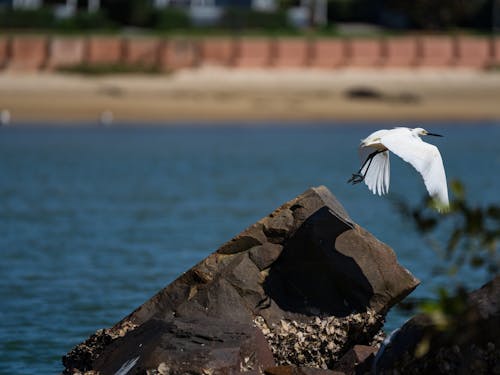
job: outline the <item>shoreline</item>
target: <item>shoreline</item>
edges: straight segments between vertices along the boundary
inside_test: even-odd
[[[453,69],[441,70],[397,70],[393,69],[365,70],[348,69],[332,71],[305,69],[283,69],[239,70],[207,67],[202,69],[181,71],[171,75],[144,75],[88,76],[48,73],[24,74],[0,73],[0,110],[9,110],[13,125],[27,122],[31,125],[53,123],[57,125],[84,123],[99,123],[106,113],[112,113],[113,123],[143,123],[156,126],[167,126],[172,123],[221,124],[252,122],[281,122],[290,123],[307,121],[322,122],[406,121],[500,121],[500,73]]]

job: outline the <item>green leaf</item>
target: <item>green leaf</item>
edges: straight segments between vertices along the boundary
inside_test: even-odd
[[[458,180],[452,180],[451,185],[450,183],[450,188],[456,198],[462,200],[465,198],[465,189],[463,184]]]
[[[491,205],[487,207],[486,212],[487,216],[494,219],[500,220],[500,206]]]
[[[453,251],[457,246],[463,234],[463,232],[461,228],[455,228],[452,233],[448,241],[447,247],[446,248],[446,252],[447,256],[450,256]]]
[[[484,259],[482,257],[478,256],[473,256],[470,260],[470,265],[475,268],[477,268],[483,266],[485,263]]]

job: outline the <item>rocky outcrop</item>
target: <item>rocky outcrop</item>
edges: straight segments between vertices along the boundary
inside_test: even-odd
[[[377,352],[377,348],[373,346],[360,345],[356,345],[348,351],[342,358],[335,363],[334,369],[348,375],[368,374],[370,373],[373,361]]]
[[[257,329],[248,324],[218,319],[207,318],[202,321],[181,318],[165,320],[155,318],[147,321],[123,337],[113,341],[106,349],[106,355],[100,355],[94,362],[92,366],[104,374],[113,374],[119,370],[116,365],[121,363],[120,369],[130,366],[134,368],[133,374],[148,370],[169,373],[189,373],[194,370],[200,373],[209,372],[215,369],[221,372],[231,373],[269,367],[275,364],[272,354],[262,333]]]
[[[178,278],[112,328],[100,331],[62,358],[67,373],[92,370],[103,374],[148,373],[152,374],[264,372],[278,365],[296,365],[320,368],[332,367],[335,361],[355,345],[372,343],[383,323],[383,317],[389,308],[413,290],[419,283],[407,270],[398,264],[394,251],[353,222],[335,197],[324,187],[309,189],[248,228]]]
[[[420,314],[411,319],[395,333],[388,344],[384,346],[377,356],[375,369],[377,374],[391,374],[395,373],[408,374],[500,374],[500,275],[481,288],[469,294],[462,311],[439,319],[427,314]]]

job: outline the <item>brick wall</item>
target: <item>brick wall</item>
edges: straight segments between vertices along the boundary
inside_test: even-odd
[[[44,37],[34,36],[15,36],[10,39],[9,53],[7,61],[5,65],[7,70],[16,71],[32,71],[41,69],[45,66],[48,56],[48,39]]]
[[[49,43],[48,62],[46,67],[49,69],[56,69],[60,67],[72,66],[81,64],[84,62],[85,54],[85,44],[84,39],[76,37],[56,37],[51,39]]]
[[[411,36],[363,39],[359,38],[342,39],[336,38],[234,38],[227,37],[209,38],[179,38],[167,39],[144,37],[87,37],[9,36],[0,36],[0,70],[31,71],[53,69],[64,66],[82,64],[96,65],[103,64],[125,64],[170,70],[199,67],[205,65],[216,65],[242,69],[253,68],[317,68],[326,69],[349,68],[457,68],[482,69],[492,64],[500,65],[500,38],[493,39],[486,37],[458,36]]]
[[[160,57],[161,40],[157,38],[152,38],[141,37],[137,38],[133,38],[129,39],[124,42],[124,59],[125,63],[137,66],[149,67],[153,67],[158,65]]]
[[[0,69],[2,69],[6,67],[9,57],[9,49],[8,51],[9,45],[9,40],[8,38],[4,36],[0,36]]]

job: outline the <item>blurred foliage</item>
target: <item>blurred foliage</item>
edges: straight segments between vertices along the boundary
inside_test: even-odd
[[[373,0],[328,0],[328,10],[329,20],[335,22],[351,22],[378,23],[381,10],[381,1]]]
[[[467,307],[466,300],[467,302],[467,291],[463,286],[459,286],[451,293],[443,288],[439,288],[437,292],[437,299],[422,301],[419,307],[420,311],[431,316],[438,329],[443,330],[449,329],[450,324],[452,321],[450,317],[462,316],[466,313]]]
[[[0,8],[0,27],[4,29],[38,29],[64,31],[93,30],[97,29],[102,30],[115,28],[116,24],[109,20],[105,13],[101,11],[97,12],[89,13],[85,11],[78,11],[73,17],[60,19],[56,18],[51,10],[47,8],[41,8],[37,10],[18,10],[4,9]]]
[[[118,24],[126,26],[144,27],[148,28],[153,26],[154,14],[155,11],[151,1],[137,0],[101,0],[101,6],[106,12],[110,20]]]
[[[467,199],[465,188],[459,181],[453,181],[450,185],[453,199],[451,200],[449,213],[441,214],[432,209],[432,201],[427,195],[419,206],[413,208],[400,200],[396,202],[400,212],[406,217],[411,218],[418,232],[431,239],[435,249],[450,266],[449,275],[455,274],[465,265],[486,270],[491,277],[499,272],[500,262],[497,249],[500,236],[500,206],[493,204],[484,207],[472,205]],[[431,235],[442,229],[446,229],[447,237],[445,241],[440,241]]]
[[[424,0],[327,0],[329,30],[338,22],[348,23],[352,22],[372,24],[395,30],[412,30],[416,29],[438,31],[451,31],[459,29],[468,29],[482,32],[491,30],[494,22],[493,10],[494,0],[444,0],[440,1]],[[167,31],[174,30],[207,30],[205,26],[195,26],[191,23],[187,9],[172,6],[162,9],[155,9],[152,1],[136,0],[101,0],[101,12],[88,14],[85,9],[80,9],[76,16],[65,20],[55,19],[52,8],[42,8],[38,10],[13,10],[7,7],[0,7],[0,27],[7,29],[72,29],[77,30],[104,29],[116,26],[135,27],[151,30]],[[257,29],[272,32],[279,30],[294,30],[288,21],[287,12],[291,7],[299,6],[301,2],[297,0],[278,0],[276,12],[262,12],[240,6],[227,7],[218,23],[210,28],[226,32],[230,30],[252,31]],[[310,8],[316,3],[311,0]],[[311,32],[311,28],[302,31]],[[314,27],[315,31],[321,27]]]
[[[154,23],[155,27],[159,30],[180,30],[187,29],[191,27],[191,22],[186,12],[180,9],[176,8],[168,8],[160,11],[157,11],[154,15]]]
[[[57,20],[56,21],[55,25],[58,30],[65,31],[92,30],[96,29],[103,30],[111,30],[116,28],[116,24],[111,21],[106,17],[105,13],[101,11],[97,12],[89,13],[85,11],[80,11],[75,14],[75,16],[70,18]]]
[[[58,67],[58,71],[91,76],[96,76],[114,74],[128,74],[132,73],[149,74],[165,74],[166,72],[154,66],[151,66],[139,64],[95,64],[91,65],[87,64],[80,64],[62,67]]]
[[[383,2],[387,9],[395,10],[400,12],[406,16],[410,27],[423,29],[436,30],[447,30],[459,27],[466,27],[491,28],[491,16],[492,2],[493,0],[443,0],[439,1],[427,0],[415,0],[411,1],[401,0],[387,0]]]
[[[415,358],[421,358],[428,354],[431,350],[433,338],[437,335],[444,334],[444,338],[448,338],[451,342],[455,342],[456,335],[459,334],[461,327],[470,319],[470,311],[467,304],[468,294],[465,288],[460,286],[454,290],[451,294],[444,288],[439,288],[436,300],[428,300],[421,302],[418,308],[420,312],[426,314],[431,320],[434,326],[426,331],[421,338],[417,341],[414,353]]]
[[[128,21],[127,24],[132,26],[143,27],[151,27],[153,24],[154,17],[156,10],[154,9],[151,1],[137,0],[128,1],[129,5]]]
[[[447,269],[439,266],[432,271],[436,275],[448,274],[448,281],[455,281],[439,287],[437,291],[437,297],[432,300],[416,301],[406,301],[400,304],[399,308],[412,311],[419,310],[431,316],[437,327],[443,330],[451,330],[458,317],[462,316],[466,307],[467,293],[467,287],[463,282],[463,278],[455,278],[466,267],[483,272],[491,279],[499,273],[500,263],[498,248],[500,237],[500,206],[496,204],[484,206],[473,205],[468,201],[464,185],[458,181],[452,181],[450,185],[452,196],[449,212],[442,214],[437,213],[433,208],[433,202],[427,195],[420,204],[414,207],[400,199],[395,202],[399,211],[405,218],[410,219],[418,233],[422,234],[429,242],[442,260],[447,264]],[[444,239],[439,239],[438,233],[444,234]]]
[[[227,7],[217,25],[219,27],[226,29],[264,29],[272,31],[287,29],[291,28],[285,12],[281,10],[274,12],[265,12],[252,10],[239,7]]]
[[[500,64],[491,64],[485,68],[487,69],[485,70],[492,72],[500,72]]]
[[[0,27],[7,29],[26,28],[41,29],[53,27],[55,26],[55,18],[52,11],[46,8],[43,8],[35,10],[13,10],[5,8],[0,8]]]
[[[400,29],[415,29],[435,31],[450,31],[460,29],[475,29],[481,31],[491,31],[494,20],[492,16],[494,0],[443,0],[439,1],[425,0],[328,0],[328,16],[330,22],[359,22],[377,24],[384,27]]]

